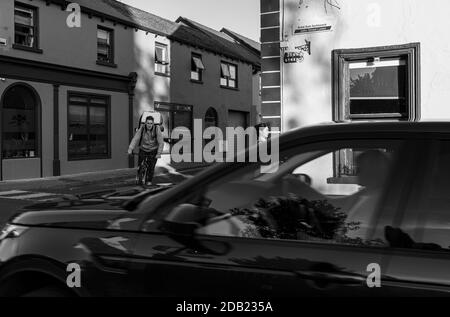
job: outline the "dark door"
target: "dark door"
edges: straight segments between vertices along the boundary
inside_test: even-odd
[[[417,165],[411,172],[414,176],[408,202],[404,206],[401,225],[397,227],[387,228],[386,234],[391,247],[390,253],[391,257],[390,266],[388,274],[392,279],[389,284],[395,290],[395,294],[403,294],[409,296],[450,296],[450,290],[450,143],[450,139],[436,137],[435,139],[429,139],[423,144],[421,154],[415,161]]]
[[[196,231],[195,244],[190,235],[167,235],[159,230],[159,217],[148,219],[136,250],[135,273],[142,278],[142,292],[160,295],[202,296],[251,295],[292,296],[315,295],[321,296],[336,295],[361,296],[390,294],[389,287],[369,287],[366,280],[376,264],[380,269],[379,277],[383,286],[387,270],[386,244],[381,227],[396,224],[396,213],[403,193],[401,185],[405,182],[413,155],[413,146],[399,140],[343,140],[324,142],[285,149],[280,154],[281,163],[277,172],[264,175],[256,164],[235,169],[215,180],[200,185],[183,199],[173,199],[162,215],[170,217],[178,207],[187,212],[192,208],[200,207],[215,215],[209,218]],[[361,154],[352,162],[351,175],[336,174],[336,152],[357,151]]]

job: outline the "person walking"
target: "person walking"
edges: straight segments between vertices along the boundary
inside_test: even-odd
[[[164,146],[164,141],[162,133],[159,127],[154,124],[154,119],[151,115],[145,118],[145,124],[137,131],[130,144],[128,150],[128,154],[132,155],[137,145],[139,149],[137,179],[137,185],[152,186],[152,181],[156,164],[158,159],[161,158],[161,154]]]

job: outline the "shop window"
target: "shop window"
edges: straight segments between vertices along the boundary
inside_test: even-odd
[[[15,85],[8,89],[3,96],[2,107],[2,155],[3,159],[23,158],[31,158],[39,156],[38,149],[38,101],[36,96],[30,88],[22,85]]]
[[[205,68],[204,64],[203,64],[201,55],[197,54],[192,54],[191,61],[191,80],[194,81],[198,82],[202,82],[203,78],[203,72]]]
[[[97,62],[102,65],[107,64],[114,65],[114,57],[113,34],[113,30],[107,29],[99,26],[97,30]]]
[[[15,48],[27,48],[38,49],[38,13],[37,8],[27,5],[16,2],[14,10],[14,28],[15,26],[14,35],[14,40]]]
[[[80,94],[70,93],[68,104],[68,150],[69,160],[88,159],[100,159],[109,158],[110,148],[110,121],[109,110],[110,98],[107,96],[95,96]]]
[[[193,107],[189,105],[176,104],[172,103],[159,102],[155,102],[155,110],[161,114],[164,128],[163,135],[165,144],[164,147],[164,153],[169,154],[173,145],[181,140],[173,138],[172,134],[174,129],[178,128],[178,131],[182,127],[186,128],[192,136],[193,117]]]
[[[333,108],[335,121],[368,121],[372,120],[417,121],[420,117],[420,69],[419,52],[421,46],[417,43],[404,45],[378,48],[351,49],[337,50],[333,51]]]
[[[222,62],[221,65],[221,74],[220,83],[221,87],[233,88],[237,88],[237,66],[233,64]]]

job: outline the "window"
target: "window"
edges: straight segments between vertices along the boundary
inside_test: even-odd
[[[197,54],[192,54],[191,61],[191,80],[193,81],[202,82],[203,78],[203,70],[205,69],[204,64],[203,64],[201,55]]]
[[[155,73],[164,74],[168,74],[169,72],[169,61],[168,46],[165,44],[160,43],[156,43],[155,46]]]
[[[3,97],[2,110],[2,155],[3,159],[21,158],[30,158],[39,156],[38,149],[38,104],[37,97],[31,89],[22,85],[14,85],[6,91]]]
[[[97,59],[98,63],[103,65],[106,64],[114,64],[114,60],[113,37],[113,30],[107,29],[99,26],[97,30]]]
[[[198,234],[218,236],[235,236],[245,238],[256,238],[297,240],[301,241],[376,247],[387,247],[386,241],[377,235],[377,224],[384,207],[383,203],[391,191],[392,182],[396,180],[400,172],[397,166],[402,145],[402,141],[390,140],[362,140],[354,141],[325,142],[280,152],[280,166],[276,172],[267,174],[261,172],[260,164],[254,163],[239,167],[195,191],[182,204],[199,206],[212,215],[211,219],[204,221],[205,225],[196,230]],[[345,149],[365,149],[358,159],[357,184],[331,184],[327,181],[333,176],[333,161],[335,153]],[[385,221],[392,223],[394,216],[390,212]],[[391,156],[385,155],[386,150],[393,154]]]
[[[38,13],[37,8],[23,4],[19,3],[15,3],[14,16],[15,29],[14,46],[16,48],[25,48],[38,50]]]
[[[164,128],[163,135],[165,143],[164,146],[164,153],[170,153],[171,147],[179,141],[181,141],[177,139],[173,139],[172,132],[177,128],[183,127],[187,128],[192,135],[192,117],[193,107],[189,105],[176,104],[172,103],[159,102],[155,102],[155,110],[161,113]]]
[[[329,182],[344,183],[350,184],[355,183],[357,179],[357,175],[358,167],[356,162],[359,155],[364,152],[364,149],[345,149],[335,153],[334,160],[334,177],[329,180]],[[392,155],[386,149],[385,154],[388,155]]]
[[[221,65],[221,72],[220,85],[223,87],[233,88],[237,88],[237,66],[229,63],[222,62]]]
[[[333,51],[333,79],[334,121],[378,120],[415,121],[420,117],[419,49],[421,49],[418,43],[404,45],[379,48],[337,50]]]
[[[68,110],[68,151],[69,159],[93,159],[108,158],[110,150],[109,142],[110,140],[110,125],[109,110],[110,98],[106,96],[87,95],[75,93],[69,93]]]
[[[205,117],[205,129],[209,127],[217,127],[218,125],[218,116],[217,112],[214,108],[210,107],[206,112]]]

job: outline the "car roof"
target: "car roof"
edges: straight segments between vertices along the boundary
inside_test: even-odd
[[[450,122],[446,122],[432,121],[428,122],[422,121],[424,122],[375,122],[343,123],[335,123],[331,122],[318,124],[295,129],[282,134],[282,142],[297,138],[310,136],[348,134],[357,133],[400,133],[450,133]]]

